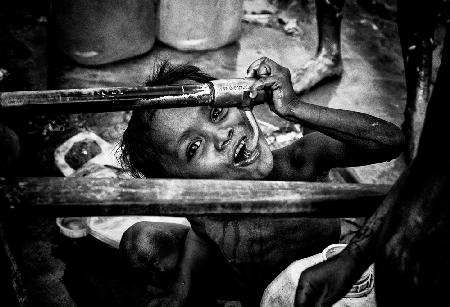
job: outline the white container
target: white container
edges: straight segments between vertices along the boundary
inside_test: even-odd
[[[82,217],[59,217],[55,219],[58,226],[62,234],[70,238],[78,238],[85,237],[88,233],[88,228],[86,222],[86,218]]]
[[[208,50],[218,48],[235,41],[240,37],[241,31],[241,20],[243,12],[243,0],[160,0],[157,10],[157,28],[156,35],[159,40],[168,45],[180,50]]]
[[[97,65],[109,63],[143,54],[151,49],[155,41],[156,23],[154,1],[147,0],[51,0],[50,29],[58,49],[79,64],[88,65]]]

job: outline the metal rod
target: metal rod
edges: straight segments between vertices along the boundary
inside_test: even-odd
[[[104,112],[140,109],[189,107],[200,106],[223,107],[240,107],[244,104],[250,108],[249,102],[244,102],[244,94],[255,81],[251,79],[224,79],[201,84],[187,84],[160,86],[136,87],[116,87],[81,89],[48,90],[44,91],[29,91],[7,92],[0,93],[0,111],[24,111],[36,113],[46,113],[50,112],[63,113]],[[259,104],[264,102],[265,95],[262,90],[257,98],[251,101],[251,105]]]
[[[28,214],[48,216],[86,216],[109,215],[140,215],[197,216],[207,215],[220,217],[233,216],[279,216],[284,215],[314,217],[336,217],[369,216],[383,199],[389,189],[389,185],[349,184],[294,182],[267,181],[225,180],[142,179],[91,178],[32,177],[28,178],[8,179],[0,178],[0,210],[13,210]]]
[[[5,111],[26,111],[43,113],[48,112],[71,113],[94,112],[103,112],[149,108],[164,108],[209,105],[213,102],[212,90],[209,84],[187,84],[185,85],[178,85],[147,87],[121,87],[78,89],[55,90],[41,91],[29,91],[7,92],[0,93],[0,110]]]

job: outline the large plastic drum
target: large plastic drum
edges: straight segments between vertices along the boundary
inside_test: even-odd
[[[156,35],[158,39],[168,45],[180,50],[205,50],[216,49],[235,41],[240,37],[241,31],[241,20],[243,12],[243,0],[160,0],[157,12],[158,27]]]
[[[156,23],[154,1],[147,0],[54,0],[51,3],[51,29],[57,48],[76,62],[87,65],[95,65],[108,63],[142,54],[151,49],[155,41]]]

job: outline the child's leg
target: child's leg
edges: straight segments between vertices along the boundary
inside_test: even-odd
[[[417,152],[417,148],[424,120],[426,108],[430,92],[429,90],[432,74],[432,54],[433,48],[434,26],[436,14],[435,9],[432,3],[417,1],[398,0],[398,26],[400,39],[404,61],[407,91],[407,98],[402,128],[406,138],[405,159],[407,163],[410,163]]]
[[[211,306],[213,302],[219,298],[241,300],[245,306],[252,306],[250,296],[255,292],[247,288],[248,284],[240,280],[240,275],[225,258],[220,249],[209,237],[198,235],[191,229],[184,225],[169,223],[139,222],[130,227],[124,234],[121,240],[120,247],[122,258],[131,271],[133,278],[146,284],[147,289],[151,289],[152,293],[146,293],[148,302],[155,305],[168,303],[172,306]],[[155,294],[158,289],[165,290],[161,295]]]
[[[123,235],[120,244],[120,249],[124,262],[128,265],[130,269],[136,272],[142,271],[155,276],[148,277],[157,277],[158,281],[164,280],[163,275],[171,275],[177,268],[179,262],[187,234],[190,228],[187,226],[173,223],[151,222],[143,221],[135,224],[128,228]]]
[[[318,47],[315,57],[309,61],[299,70],[293,70],[292,79],[293,86],[296,93],[300,93],[308,90],[319,82],[326,78],[340,76],[342,73],[342,64],[340,40],[342,9],[344,4],[344,0],[315,0],[316,5],[318,32]]]

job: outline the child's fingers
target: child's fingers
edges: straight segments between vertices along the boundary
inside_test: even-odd
[[[271,70],[270,66],[269,66],[264,63],[260,63],[262,64],[258,67],[257,74],[260,77],[267,77],[271,75]]]
[[[255,83],[250,87],[250,91],[249,95],[252,99],[256,97],[257,95],[258,90],[268,89],[275,90],[279,89],[282,85],[279,79],[273,76],[268,76],[270,77],[263,77],[255,81]]]
[[[251,64],[247,70],[247,77],[251,78],[252,76],[253,78],[260,77],[266,77],[272,74],[273,71],[277,71],[282,67],[277,64],[277,63],[270,59],[266,57],[262,57]]]
[[[260,58],[251,63],[247,70],[247,77],[250,78],[255,78],[257,75],[257,71],[261,63],[264,61],[265,57],[261,57],[263,58]]]
[[[269,58],[266,57],[262,59],[260,66],[261,69],[263,69],[263,67],[267,68],[269,73],[270,74],[274,75],[283,74],[285,70],[289,70],[288,69],[280,65],[276,62]],[[262,71],[261,71],[262,73],[264,72]]]
[[[273,75],[277,75],[284,76],[290,79],[290,73],[289,69],[282,66],[277,63],[269,58],[263,57],[252,63],[249,67],[247,71],[247,77],[251,78],[255,78],[266,77]]]

